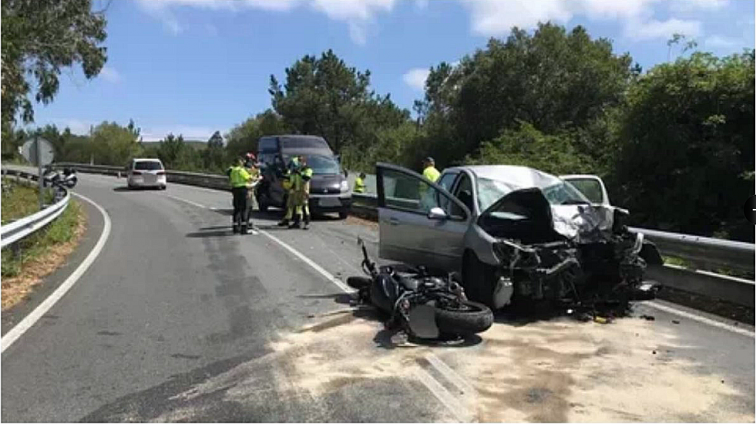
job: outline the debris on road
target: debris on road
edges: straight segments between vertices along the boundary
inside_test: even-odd
[[[643,314],[645,315],[641,315],[640,318],[643,319],[650,321],[654,321],[655,319],[655,317],[654,316]]]
[[[675,324],[680,324],[680,321],[676,320],[672,320],[672,323]]]

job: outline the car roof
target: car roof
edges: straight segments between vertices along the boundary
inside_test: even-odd
[[[539,187],[543,187],[554,184],[561,181],[558,177],[526,166],[506,165],[476,165],[472,166],[462,166],[445,169],[445,172],[457,172],[463,170],[467,170],[473,173],[477,177],[501,181],[518,188]]]
[[[156,162],[161,162],[160,159],[156,158],[134,158],[133,161],[140,162],[145,162],[149,161]]]

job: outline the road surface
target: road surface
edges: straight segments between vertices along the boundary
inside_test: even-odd
[[[2,421],[616,421],[754,421],[754,339],[751,328],[735,327],[662,302],[636,307],[635,315],[609,324],[581,323],[565,318],[513,322],[502,317],[479,339],[460,346],[396,346],[370,311],[344,312],[349,300],[342,287],[347,275],[360,275],[356,236],[364,237],[374,255],[378,236],[375,223],[318,219],[309,232],[275,228],[275,215],[255,216],[258,232],[245,236],[230,234],[230,193],[171,184],[166,191],[127,191],[121,178],[82,174],[76,191],[105,208],[113,226],[102,253],[74,286],[2,355]],[[87,205],[94,232],[100,228],[97,209]],[[638,318],[642,314],[654,315],[654,322]]]

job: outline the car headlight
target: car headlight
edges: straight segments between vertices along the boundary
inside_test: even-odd
[[[343,192],[347,192],[349,191],[349,187],[348,182],[349,181],[343,180],[340,185],[340,191]]]

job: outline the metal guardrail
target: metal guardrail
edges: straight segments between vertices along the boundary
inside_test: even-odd
[[[62,199],[40,211],[0,227],[0,247],[4,248],[24,238],[42,228],[62,214],[70,202],[70,192],[66,189],[66,194]],[[22,177],[28,180],[36,181],[39,177],[35,174],[18,170],[4,168],[2,171],[3,176],[10,175],[18,177]]]
[[[732,302],[754,308],[754,281],[714,274],[709,270],[728,269],[749,273],[754,273],[754,257],[755,249],[753,244],[631,227],[631,231],[642,233],[656,244],[662,254],[679,258],[690,264],[691,269],[666,265],[662,267],[649,267],[648,274],[650,278],[658,280],[664,285]],[[228,190],[227,176],[175,171],[166,171],[168,181],[224,190]],[[377,199],[375,193],[352,193],[352,213],[373,219],[377,218]],[[125,168],[120,167],[66,163],[59,163],[58,167],[69,166],[78,171],[111,175],[125,172]]]

